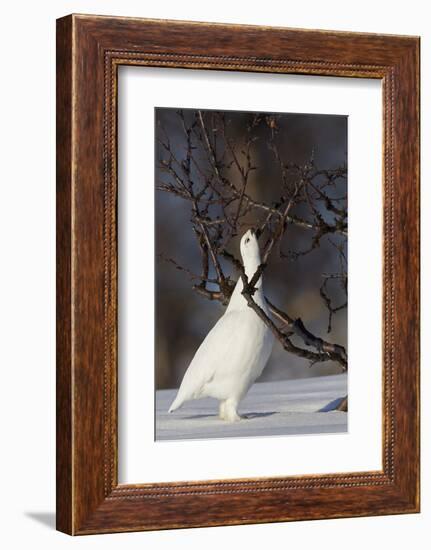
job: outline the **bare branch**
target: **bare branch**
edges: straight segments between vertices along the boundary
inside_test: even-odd
[[[201,274],[195,273],[172,258],[162,258],[176,269],[185,273],[193,283],[192,289],[206,299],[228,304],[236,282],[224,274],[222,260],[226,260],[237,269],[243,282],[243,294],[248,304],[271,330],[286,351],[309,360],[312,365],[329,360],[337,362],[343,370],[347,370],[347,353],[343,346],[331,343],[310,332],[300,318],[295,319],[266,299],[270,315],[256,303],[254,297],[257,283],[277,249],[279,257],[296,260],[327,244],[335,248],[339,263],[339,273],[324,274],[319,293],[328,311],[328,332],[331,332],[333,315],[347,306],[347,262],[345,248],[347,236],[346,167],[341,166],[331,170],[316,168],[313,153],[307,163],[300,165],[285,160],[279,146],[279,121],[276,115],[252,115],[243,138],[234,142],[229,134],[229,124],[223,113],[213,112],[209,115],[199,110],[190,115],[179,109],[178,116],[183,137],[180,146],[176,142],[174,150],[165,129],[160,125],[158,169],[161,174],[157,182],[156,189],[189,202],[191,214],[190,221],[201,259]],[[265,124],[269,134],[268,143],[278,168],[280,195],[274,202],[266,202],[256,198],[250,190],[250,173],[260,170],[255,161],[255,130]],[[230,252],[233,237],[247,228],[252,218],[258,220],[257,234],[262,236],[262,263],[249,281],[240,261]],[[308,242],[305,250],[281,252],[286,232],[291,225],[304,230]],[[332,296],[338,284],[346,297],[340,304],[339,295]],[[214,275],[210,279],[209,274],[213,267]]]

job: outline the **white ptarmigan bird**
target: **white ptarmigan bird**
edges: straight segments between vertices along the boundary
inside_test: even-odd
[[[237,409],[239,403],[262,372],[270,356],[274,341],[274,336],[270,330],[250,307],[242,294],[243,284],[240,276],[236,285],[228,306],[224,314],[207,335],[195,354],[185,374],[175,399],[169,408],[170,413],[182,406],[185,401],[207,397],[212,397],[220,400],[219,415],[221,419],[231,422],[240,420]],[[241,240],[240,248],[244,269],[249,282],[261,263],[259,247],[255,233],[252,228],[244,234]],[[263,292],[261,276],[255,286],[257,290],[253,296],[256,303],[268,314]]]

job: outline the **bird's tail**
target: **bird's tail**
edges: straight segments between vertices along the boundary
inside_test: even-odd
[[[168,411],[170,413],[171,413],[180,408],[184,402],[184,399],[180,396],[179,392],[176,397],[172,403]]]

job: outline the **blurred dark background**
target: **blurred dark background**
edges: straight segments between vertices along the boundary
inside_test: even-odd
[[[224,308],[219,302],[209,301],[192,290],[192,283],[186,273],[176,269],[173,264],[157,257],[161,254],[196,272],[200,270],[201,258],[190,222],[191,202],[158,189],[155,196],[156,214],[156,344],[155,349],[156,389],[177,388],[195,352],[211,328],[224,312]],[[269,203],[280,196],[280,172],[267,143],[268,132],[277,131],[276,139],[283,161],[304,165],[312,159],[318,169],[334,169],[347,163],[347,117],[338,115],[265,113],[256,131],[258,137],[252,149],[257,169],[253,172],[247,191],[252,197]],[[322,273],[336,272],[339,268],[339,257],[336,249],[328,240],[336,241],[338,236],[325,236],[313,251],[303,256],[288,260],[273,255],[264,275],[265,293],[271,301],[283,308],[293,317],[300,317],[310,331],[327,340],[347,347],[347,307],[333,316],[331,333],[327,333],[328,311],[319,292],[322,281]],[[309,361],[289,354],[276,342],[270,359],[260,380],[275,380],[315,376],[340,373],[340,366],[330,361],[310,366]],[[168,138],[177,158],[185,158],[184,130],[176,108],[156,108],[155,176],[157,181],[164,177],[160,170],[160,161],[165,153],[157,140]],[[240,143],[247,131],[247,126],[256,113],[223,111],[231,135]],[[294,252],[308,249],[312,236],[310,230],[289,225],[282,246]],[[338,285],[331,285],[331,293],[334,303],[342,303],[345,297]],[[231,246],[239,258],[239,235]],[[193,110],[182,110],[192,119],[197,113]],[[264,122],[276,119],[276,130]],[[347,180],[339,183],[347,194]],[[199,157],[200,151],[195,149],[194,154]]]

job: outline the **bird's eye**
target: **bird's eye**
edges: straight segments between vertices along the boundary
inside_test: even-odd
[[[248,243],[250,239],[248,237],[245,241],[246,245]]]

